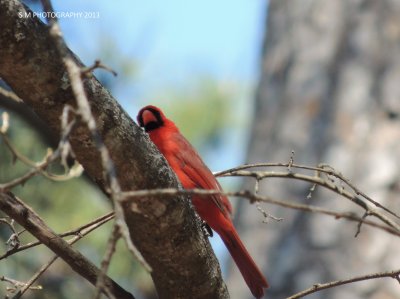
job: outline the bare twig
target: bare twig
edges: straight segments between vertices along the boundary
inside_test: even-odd
[[[12,299],[17,299],[21,298],[24,293],[29,289],[29,290],[32,289],[32,286],[43,273],[57,260],[58,256],[56,255],[55,255],[34,274],[22,287],[19,291]],[[38,285],[39,289],[42,289],[42,287]]]
[[[296,299],[304,297],[310,294],[318,292],[326,289],[335,287],[346,284],[373,279],[384,278],[388,277],[393,278],[397,280],[400,274],[400,270],[394,270],[392,271],[384,272],[371,274],[355,277],[348,279],[344,280],[340,280],[327,283],[320,284],[316,284],[311,287],[310,288],[291,296],[286,298],[287,299]]]
[[[363,220],[363,221],[360,221],[357,226],[357,230],[354,237],[356,238],[360,233],[361,231],[361,227],[363,223],[364,220],[365,220],[368,215],[368,211],[366,211],[362,217],[361,219]]]
[[[58,147],[54,152],[49,148],[43,160],[39,162],[34,162],[19,152],[9,139],[4,130],[0,130],[0,136],[3,140],[5,144],[12,154],[15,160],[19,160],[28,166],[33,167],[26,174],[19,177],[6,183],[0,184],[0,191],[4,191],[9,190],[16,186],[23,184],[32,177],[38,174],[41,174],[47,178],[57,181],[64,181],[81,175],[83,169],[79,164],[69,170],[68,174],[62,175],[56,175],[48,173],[46,169],[50,164],[60,158],[65,158],[69,150],[67,139],[75,124],[75,119],[69,123],[64,125]],[[3,127],[5,123],[3,113]]]
[[[90,227],[92,227],[96,228],[101,226],[109,221],[114,218],[114,213],[110,212],[79,227],[75,229],[59,234],[60,237],[65,237],[73,235],[80,236],[84,236],[88,233],[85,233],[86,229]],[[0,260],[1,260],[10,256],[18,252],[23,251],[28,249],[42,244],[42,242],[38,241],[34,242],[31,242],[27,244],[16,247],[9,250],[7,250],[7,252],[0,256]],[[93,230],[93,229],[89,231],[89,232]]]
[[[240,169],[251,167],[270,166],[285,166],[285,164],[275,163],[268,163],[264,164],[260,163],[251,165],[241,166],[235,169],[217,173],[217,175],[230,176],[242,176],[251,177],[259,179],[272,178],[278,178],[295,179],[304,181],[319,185],[336,193],[348,199],[363,208],[368,214],[377,218],[398,231],[400,231],[400,225],[376,209],[370,207],[366,201],[376,203],[376,202],[369,198],[361,195],[362,192],[357,189],[355,190],[352,188],[355,193],[349,191],[342,188],[331,181],[323,179],[319,176],[302,174],[303,173],[285,172],[250,171]],[[341,175],[336,173],[331,170],[325,170],[327,169],[292,164],[291,169],[295,168],[306,169],[315,171],[316,170],[320,171],[344,180],[344,179]],[[397,214],[391,211],[387,208],[379,204],[378,207],[397,217]]]
[[[258,211],[260,211],[264,218],[263,223],[268,223],[268,219],[270,218],[278,222],[283,220],[283,218],[277,217],[270,214],[266,212],[264,208],[258,203],[260,202],[256,202],[256,206]],[[257,195],[259,194],[259,183],[261,179],[262,178],[256,177],[255,179],[254,194]]]
[[[311,199],[314,192],[317,186],[317,185],[318,184],[314,183],[309,190],[309,192],[306,198],[306,199],[310,200]]]
[[[105,65],[99,60],[95,60],[94,64],[92,66],[88,67],[82,68],[81,73],[82,71],[82,76],[88,76],[96,69],[100,68],[105,70],[108,71],[115,76],[117,76],[117,72]]]
[[[69,235],[73,232],[78,234],[74,237],[67,241],[71,245],[78,241],[91,232],[101,226],[109,220],[113,218],[113,212],[103,216],[95,220],[90,223],[86,224],[75,230],[65,233]],[[30,287],[59,257],[55,255],[45,264],[37,271],[20,291],[19,296],[22,296]],[[115,298],[110,291],[108,295],[111,299]]]
[[[6,214],[17,222],[44,244],[67,263],[74,271],[94,285],[96,284],[97,278],[100,272],[98,268],[79,252],[71,247],[69,243],[64,240],[51,230],[37,214],[29,207],[11,193],[0,193],[0,209]],[[105,277],[105,282],[107,289],[111,291],[116,298],[127,298],[132,299],[133,295],[126,291],[114,281],[108,277]]]
[[[293,150],[292,149],[290,158],[287,168],[288,172],[290,173],[292,172],[292,168],[294,161],[294,159],[295,151]]]
[[[48,151],[45,157],[42,161],[38,163],[30,170],[25,174],[4,184],[0,184],[0,192],[3,192],[11,189],[15,187],[15,186],[22,185],[28,180],[34,176],[40,173],[43,173],[44,169],[52,162],[59,158],[59,152],[58,150],[54,151],[56,152]]]
[[[108,270],[109,265],[111,261],[111,259],[115,251],[116,246],[117,242],[121,236],[120,229],[119,225],[114,225],[114,226],[109,238],[108,245],[106,252],[101,263],[101,272],[98,278],[96,285],[96,292],[94,298],[95,299],[100,299],[101,291],[108,291],[107,288],[104,283],[104,277]]]
[[[353,213],[345,212],[335,212],[331,210],[321,208],[316,206],[300,204],[286,201],[273,199],[268,197],[254,194],[249,191],[227,192],[222,192],[218,190],[188,189],[183,190],[179,189],[168,188],[166,189],[160,189],[142,190],[122,192],[121,196],[123,201],[131,200],[131,198],[137,197],[162,196],[172,196],[180,194],[187,194],[191,195],[195,194],[201,196],[208,196],[214,194],[221,194],[227,196],[241,197],[249,199],[251,201],[260,201],[284,207],[308,212],[324,214],[331,216],[337,219],[341,218],[357,222],[362,222],[367,225],[380,229],[397,236],[400,236],[400,230],[395,227],[392,227],[385,223],[381,224],[358,216]]]
[[[0,130],[1,133],[4,134],[6,133],[9,127],[9,115],[8,113],[4,111],[2,114],[2,124]]]
[[[340,173],[335,171],[333,167],[325,164],[320,164],[320,167],[315,167],[303,165],[296,164],[282,163],[255,163],[253,164],[247,164],[226,170],[214,173],[215,176],[224,176],[237,175],[237,171],[244,170],[253,168],[264,167],[284,167],[288,168],[290,164],[290,169],[297,169],[308,170],[316,172],[316,177],[320,177],[319,173],[323,173],[329,176],[332,176],[337,178],[343,182],[355,192],[355,194],[360,196],[364,198],[380,209],[382,209],[396,218],[400,219],[400,216],[395,213],[382,205],[368,196],[354,185]],[[337,187],[337,188],[339,192],[339,188]]]
[[[0,87],[0,93],[1,95],[10,99],[19,103],[23,102],[23,100],[17,96],[14,92],[7,90],[2,87]]]
[[[0,276],[0,281],[8,282],[9,283],[13,285],[13,287],[11,288],[7,288],[8,291],[15,294],[13,297],[13,299],[15,298],[19,298],[21,296],[21,292],[17,290],[19,290],[22,287],[27,287],[27,289],[34,290],[40,290],[43,288],[40,286],[35,286],[29,285],[28,287],[28,283],[22,282],[8,277],[2,276]],[[8,298],[7,296],[4,298]]]
[[[257,203],[256,202],[257,208],[257,210],[261,212],[264,217],[263,223],[268,223],[268,219],[270,219],[270,218],[274,220],[275,221],[279,222],[283,220],[283,218],[274,216],[268,213]]]
[[[0,223],[2,223],[8,226],[12,232],[11,236],[9,238],[6,242],[6,244],[11,248],[8,250],[16,250],[19,248],[20,244],[19,235],[14,226],[13,220],[9,220],[4,218],[0,218]]]

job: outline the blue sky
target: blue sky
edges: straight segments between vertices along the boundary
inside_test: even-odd
[[[264,20],[267,4],[266,0],[210,0],[196,1],[174,0],[164,1],[160,0],[136,1],[122,0],[118,1],[72,0],[67,1],[57,0],[53,4],[57,11],[94,12],[99,17],[91,18],[78,18],[72,19],[64,18],[60,19],[65,36],[69,44],[78,54],[82,58],[89,63],[94,59],[91,53],[99,54],[97,41],[100,36],[112,36],[120,51],[133,59],[139,59],[144,72],[148,76],[154,76],[157,84],[165,84],[172,80],[181,80],[197,73],[204,73],[214,76],[219,79],[255,80],[258,72],[258,60],[261,47]]]

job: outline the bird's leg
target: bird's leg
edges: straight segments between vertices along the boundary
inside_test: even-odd
[[[210,226],[204,221],[202,221],[201,227],[206,237],[213,237],[213,232]]]

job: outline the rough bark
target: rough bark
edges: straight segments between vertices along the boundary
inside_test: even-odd
[[[262,71],[255,102],[255,111],[247,162],[288,162],[292,150],[295,150],[295,163],[314,165],[323,162],[328,163],[340,171],[362,190],[379,202],[399,212],[393,201],[399,194],[400,155],[400,101],[400,59],[398,54],[400,49],[400,2],[387,0],[377,1],[360,0],[356,1],[338,1],[270,0],[262,60]],[[363,227],[358,238],[353,238],[358,227],[343,221],[330,219],[324,216],[307,214],[269,206],[264,207],[269,213],[284,218],[283,222],[261,225],[253,207],[242,204],[237,217],[244,243],[252,243],[257,261],[264,261],[264,269],[271,286],[268,298],[283,298],[317,283],[397,268],[400,260],[394,246],[399,246],[399,240],[389,235]],[[305,200],[311,186],[304,184],[277,180],[262,184],[260,192],[272,196],[325,206],[336,210],[362,212],[338,196],[318,190],[313,195],[311,200]],[[319,293],[314,298],[397,298],[399,290],[396,282],[388,279],[370,281],[337,288]],[[246,298],[246,292],[238,288],[240,275],[234,270],[228,282],[236,298]]]
[[[53,134],[48,127],[28,106],[21,102],[18,102],[5,96],[0,94],[0,107],[4,109],[5,111],[13,113],[25,121],[27,125],[34,129],[35,131],[39,132],[40,136],[47,145],[53,148],[56,148],[58,144],[58,136]]]
[[[220,269],[208,241],[204,237],[187,198],[182,196],[174,198],[144,198],[126,206],[124,212],[133,242],[153,269],[152,276],[160,298],[227,298],[227,290],[221,278]],[[55,135],[60,133],[60,115],[65,104],[76,106],[66,71],[49,34],[47,26],[35,17],[21,18],[18,13],[26,13],[26,8],[16,0],[0,0],[0,75],[19,97],[23,99],[48,126]],[[166,162],[142,131],[132,120],[105,88],[94,77],[84,79],[85,90],[101,136],[110,153],[116,167],[118,180],[123,190],[130,190],[169,187],[178,187],[177,179],[172,173]],[[75,155],[93,181],[105,190],[107,185],[103,177],[101,161],[90,134],[84,125],[80,125],[73,132],[70,139]]]

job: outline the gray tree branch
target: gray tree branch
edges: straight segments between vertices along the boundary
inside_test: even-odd
[[[100,270],[79,252],[71,247],[69,243],[63,239],[50,229],[38,215],[29,207],[16,197],[10,192],[0,192],[0,210],[16,221],[61,258],[77,273],[95,285],[100,272]],[[133,296],[108,277],[104,277],[104,283],[109,291],[116,297],[119,298],[133,299]]]

